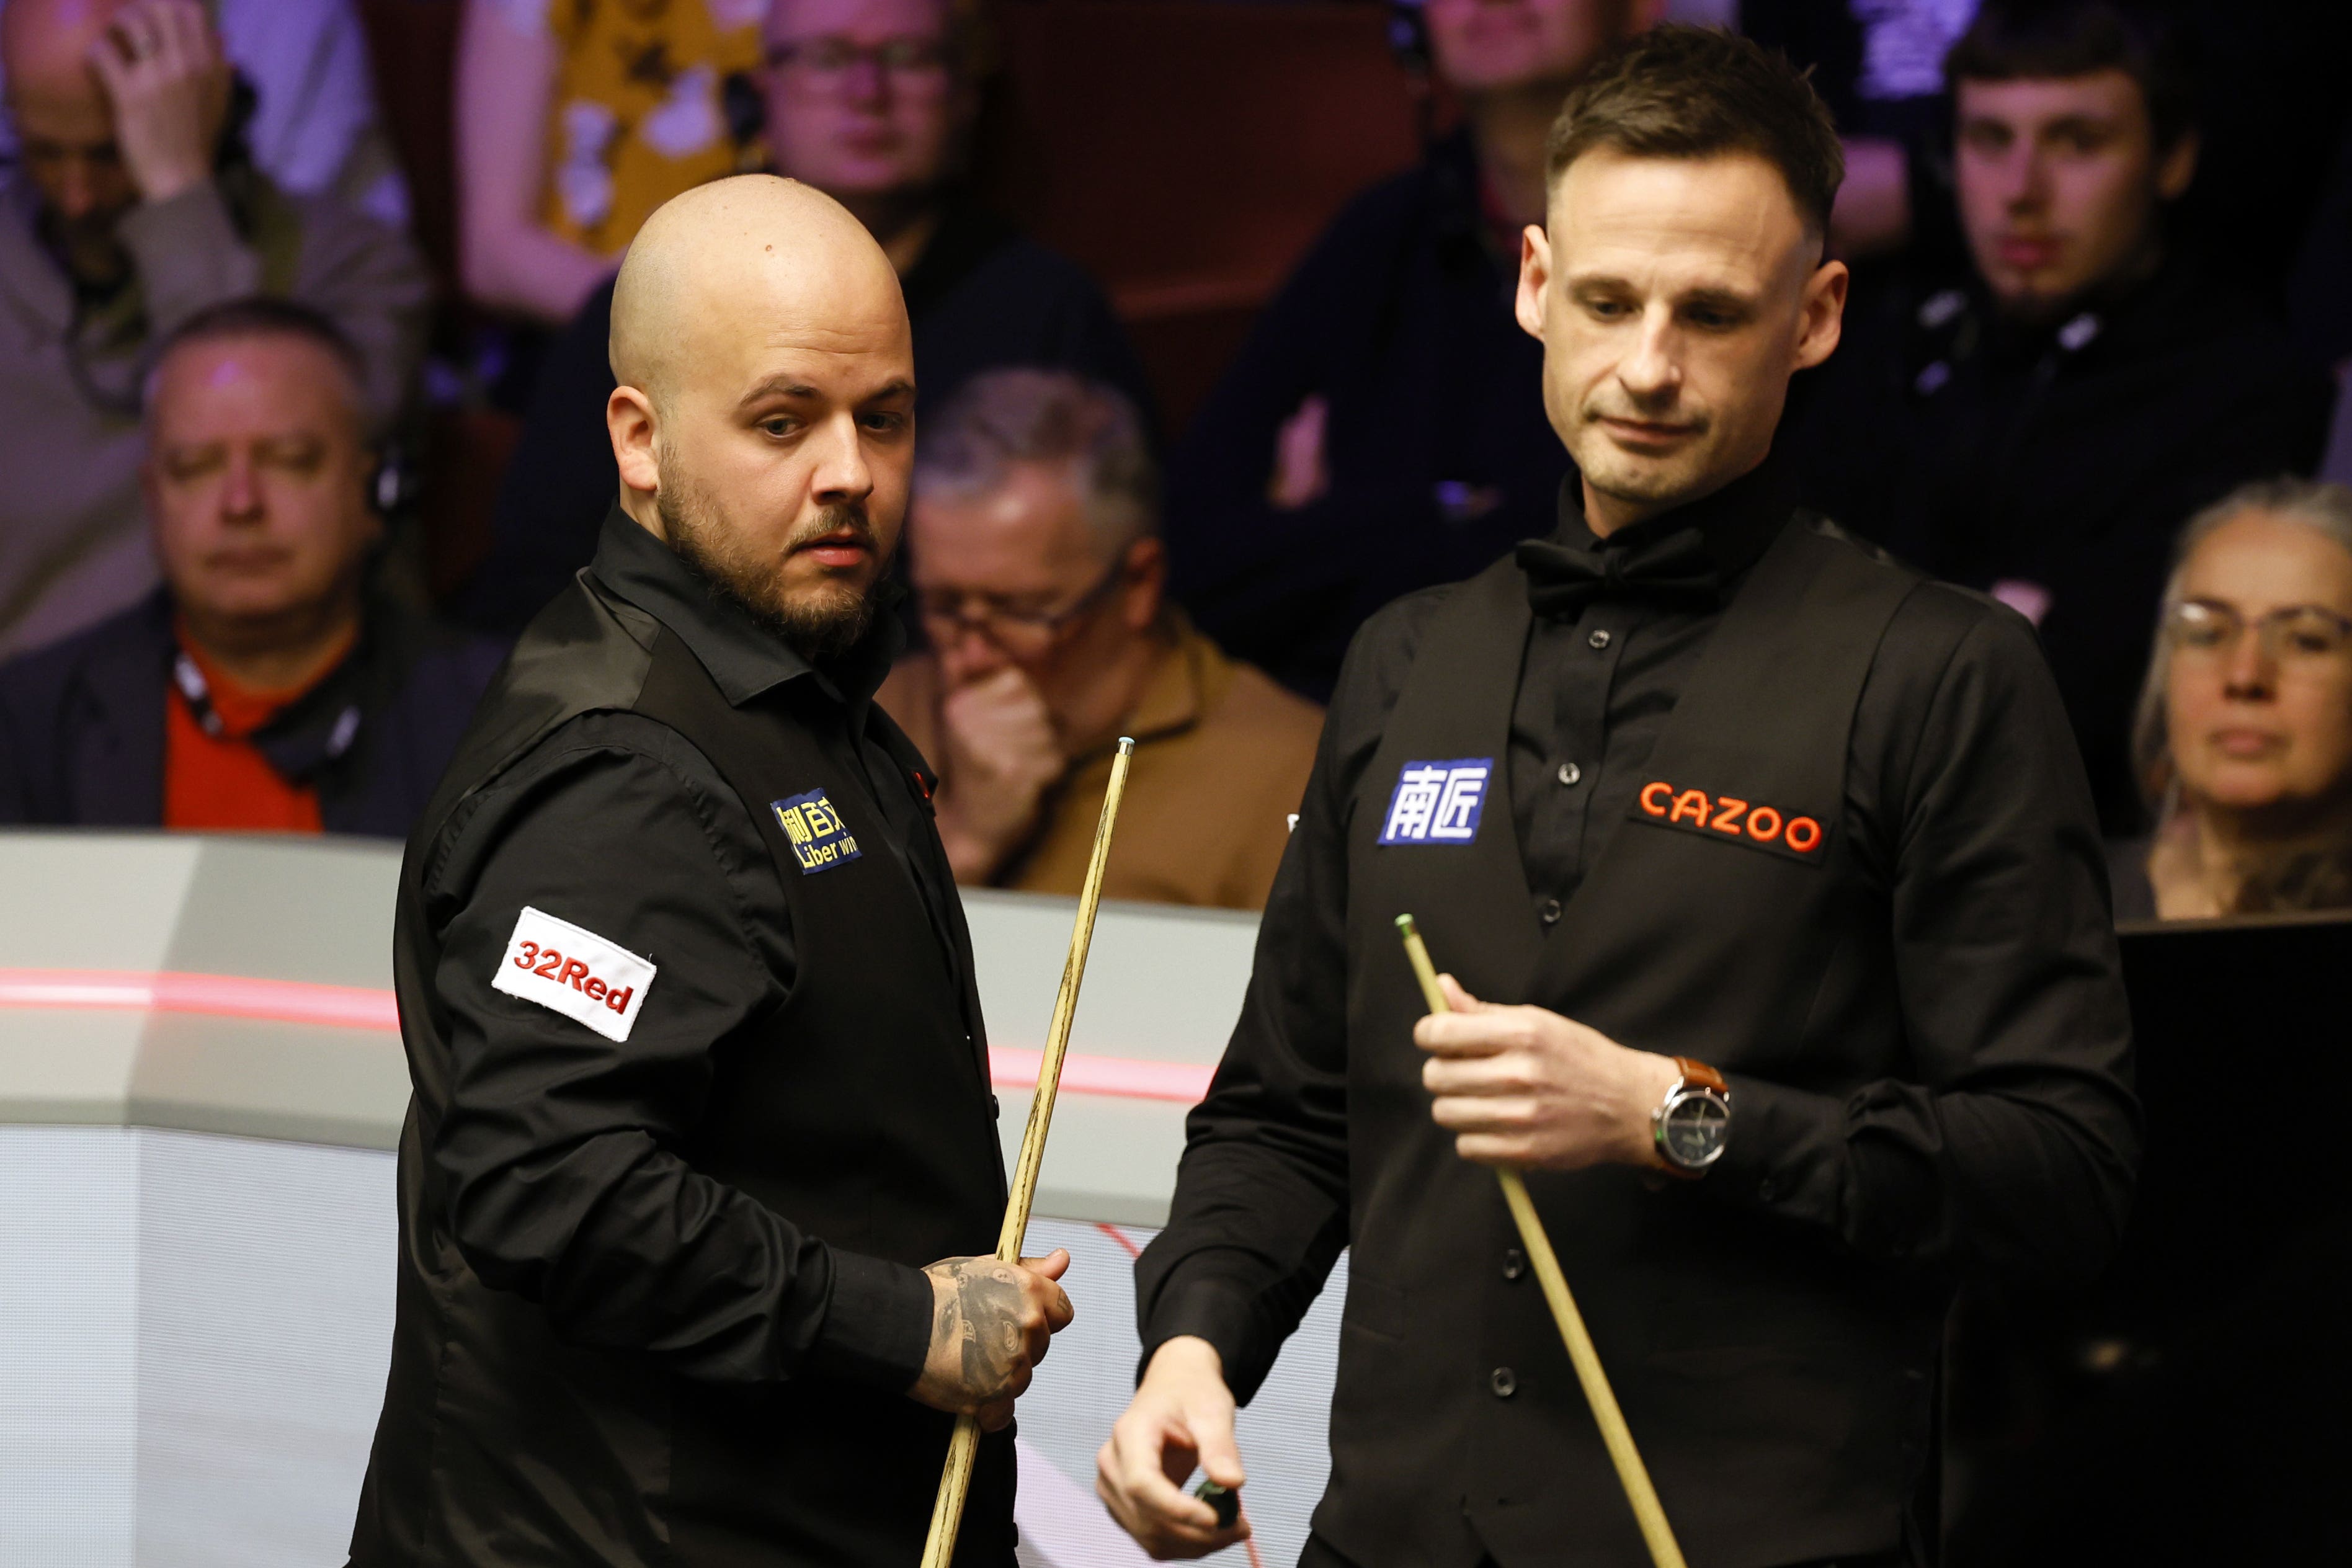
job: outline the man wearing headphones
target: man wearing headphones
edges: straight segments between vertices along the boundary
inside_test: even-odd
[[[286,301],[254,300],[215,306],[188,321],[166,342],[149,383],[142,486],[164,584],[134,606],[48,648],[0,667],[0,823],[404,835],[433,788],[503,653],[499,644],[444,630],[368,593],[368,561],[382,527],[374,505],[382,474],[365,439],[361,363],[349,341],[324,317]]]

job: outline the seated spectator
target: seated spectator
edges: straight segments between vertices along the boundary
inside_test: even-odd
[[[2275,910],[2352,907],[2352,491],[2339,485],[2287,480],[2252,483],[2196,516],[2184,531],[2138,712],[2134,752],[2158,824],[2153,837],[2120,846],[2113,858],[2117,918],[2187,919]]]
[[[734,123],[729,97],[758,68],[761,0],[672,0],[651,5],[626,0],[466,0],[456,72],[460,263],[467,294],[484,305],[556,326],[569,321],[614,268],[644,218],[672,195],[740,167],[748,127]]]
[[[354,0],[212,0],[209,9],[221,36],[224,54],[254,102],[243,131],[255,164],[282,189],[299,195],[332,197],[394,227],[405,227],[410,216],[408,188],[377,106],[373,63]],[[0,155],[16,152],[14,132],[0,121]]]
[[[776,0],[766,19],[765,132],[776,171],[832,195],[872,230],[898,270],[914,332],[919,413],[939,406],[978,370],[1006,364],[1060,365],[1108,380],[1148,407],[1140,367],[1099,289],[1076,265],[1023,237],[976,205],[956,180],[966,162],[976,99],[972,29],[953,0]],[[619,487],[603,411],[614,384],[607,360],[612,289],[607,281],[549,352],[495,510],[490,553],[460,601],[460,614],[488,630],[517,630],[593,555],[597,530]]]
[[[0,178],[0,309],[10,339],[0,365],[0,657],[52,640],[140,599],[157,580],[139,502],[139,388],[153,344],[208,306],[257,292],[295,298],[332,318],[365,357],[365,414],[380,422],[398,405],[417,363],[429,283],[422,265],[402,235],[331,202],[286,195],[249,163],[231,120],[231,77],[203,7],[192,0],[7,0],[0,23],[9,110],[22,145],[18,164]]]
[[[1011,368],[977,376],[942,414],[919,451],[908,530],[917,605],[932,650],[905,657],[877,697],[938,770],[937,824],[959,882],[1070,895],[1080,889],[1118,736],[1138,742],[1104,891],[1110,897],[1257,910],[1265,901],[1313,759],[1320,712],[1248,666],[1231,661],[1165,603],[1154,468],[1135,408],[1116,391],[1065,373]]]
[[[1429,0],[1425,12],[1432,65],[1463,105],[1463,129],[1433,145],[1422,165],[1369,189],[1341,214],[1266,309],[1171,461],[1168,500],[1171,590],[1217,641],[1310,697],[1328,697],[1349,639],[1370,612],[1409,590],[1472,575],[1524,538],[1549,534],[1569,462],[1537,395],[1543,350],[1517,326],[1512,308],[1524,227],[1544,222],[1546,141],[1567,89],[1610,44],[1646,23],[1652,6],[1631,0]]]
[[[2260,308],[2219,284],[2167,233],[2166,207],[2189,189],[2200,151],[2184,68],[2170,36],[2105,0],[1990,0],[1948,58],[1956,104],[1959,207],[1972,264],[1963,275],[1913,268],[1857,281],[1841,350],[1801,395],[1796,429],[1804,501],[1934,573],[2000,597],[2038,623],[2111,834],[2134,829],[2141,810],[2127,760],[2129,713],[2173,536],[2189,514],[2255,475],[2309,471],[2320,454],[2333,395],[2327,376],[2303,362]]]
[[[373,462],[366,442],[362,363],[350,342],[322,315],[283,301],[257,300],[217,305],[186,321],[163,349],[150,385],[143,486],[165,584],[141,604],[55,646],[0,666],[0,823],[404,835],[428,798],[502,655],[497,645],[438,629],[367,592],[368,554],[381,530],[370,505]]]

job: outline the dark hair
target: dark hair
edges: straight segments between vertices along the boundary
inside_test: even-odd
[[[2076,77],[2108,69],[2121,69],[2139,86],[2148,111],[2156,145],[2168,150],[2195,126],[2196,97],[2193,71],[2178,28],[2150,9],[2104,0],[1987,0],[1969,27],[1946,56],[1946,82],[1955,88],[1962,80],[1993,81]]]
[[[1666,24],[1633,37],[1605,55],[1569,95],[1548,139],[1548,181],[1555,183],[1570,165],[1586,153],[1601,147],[1636,157],[1697,159],[1738,152],[1758,155],[1779,170],[1811,231],[1823,235],[1844,168],[1842,148],[1830,112],[1808,79],[1781,54],[1721,29]]]
[[[283,299],[257,296],[226,301],[201,310],[171,331],[156,348],[149,363],[156,367],[182,348],[196,342],[259,337],[287,337],[308,342],[326,351],[352,378],[354,398],[363,405],[367,364],[358,347],[334,321],[313,308]]]

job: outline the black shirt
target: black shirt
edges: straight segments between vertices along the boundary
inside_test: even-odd
[[[2039,325],[2004,319],[1976,281],[1896,270],[1856,289],[1837,354],[1800,380],[1783,439],[1800,473],[1799,500],[1928,573],[2032,610],[2109,834],[2135,831],[2143,814],[2127,742],[2177,532],[2193,512],[2246,481],[2311,471],[2322,450],[2336,390],[2250,300],[2216,284],[2210,271],[2180,254],[2137,285]]]
[[[1518,540],[1550,531],[1554,494],[1570,464],[1542,412],[1542,348],[1516,321],[1517,247],[1492,236],[1479,199],[1475,154],[1466,133],[1443,142],[1425,163],[1366,191],[1337,218],[1255,323],[1243,350],[1193,421],[1171,463],[1166,515],[1171,591],[1218,643],[1318,701],[1328,697],[1349,639],[1368,616],[1403,593],[1469,576]],[[1279,432],[1310,395],[1324,398],[1326,493],[1295,509],[1276,508],[1267,498]]]
[[[677,1150],[691,1144],[720,1044],[781,1006],[795,978],[794,934],[773,861],[740,797],[702,753],[667,725],[635,713],[604,710],[562,723],[462,808],[438,839],[422,889],[429,904],[462,900],[446,925],[437,993],[449,1010],[454,1069],[446,1110],[429,1153],[455,1193],[453,1227],[498,1284],[540,1300],[561,1334],[591,1343],[661,1346],[673,1371],[705,1381],[758,1383],[807,1370],[855,1376],[899,1393],[919,1375],[929,1342],[929,1287],[919,1270],[835,1248],[693,1166]],[[900,646],[889,616],[839,666],[817,669],[711,589],[667,547],[615,510],[605,521],[592,571],[596,581],[673,629],[732,701],[790,681],[814,685],[838,720],[834,742],[858,763],[843,780],[889,822],[888,852],[906,858],[936,926],[952,879],[926,849],[933,835],[868,722],[870,700]],[[491,988],[521,905],[540,908],[660,964],[625,1044]]]
[[[1859,700],[1849,743],[1844,821],[1885,931],[1828,975],[1812,1016],[1887,1038],[1904,1070],[1843,1097],[1741,1077],[1736,1135],[1697,1191],[1704,1201],[1742,1207],[1859,1257],[1940,1275],[1981,1270],[2067,1278],[2112,1247],[2129,1185],[2129,1164],[2086,1162],[2075,1135],[2129,1149],[2137,1112],[2113,1065],[2129,1055],[2094,816],[2063,711],[2026,622],[1977,594],[1925,584],[1895,612]],[[1348,1209],[1349,816],[1427,627],[1452,588],[1403,598],[1366,625],[1342,672],[1297,825],[1265,910],[1252,983],[1214,1089],[1192,1117],[1172,1220],[1141,1266],[1138,1304],[1146,1353],[1171,1336],[1197,1333],[1219,1347],[1237,1393],[1248,1397],[1341,1243]],[[1606,600],[1531,632],[1510,730],[1516,828],[1538,908],[1572,889],[1626,813],[1641,766],[1722,613]],[[1787,519],[1781,482],[1769,466],[1714,497],[1618,535],[1604,549],[1695,525],[1719,569],[1735,580]],[[1561,542],[1590,543],[1580,518],[1563,506]]]

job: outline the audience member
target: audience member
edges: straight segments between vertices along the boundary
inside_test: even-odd
[[[730,110],[759,65],[760,0],[466,0],[457,65],[457,140],[461,266],[467,291],[485,305],[558,326],[572,318],[591,293],[611,278],[630,238],[653,209],[683,190],[740,169],[751,130]]]
[[[405,226],[410,216],[409,192],[392,143],[380,118],[370,47],[353,0],[209,0],[224,54],[253,102],[242,128],[253,162],[280,188],[299,195],[332,197],[393,227]],[[0,116],[0,154],[16,153],[16,134]]]
[[[1005,364],[1060,365],[1111,382],[1149,408],[1141,369],[1099,289],[1076,265],[1022,237],[976,204],[961,184],[977,100],[974,24],[957,0],[775,0],[766,20],[765,134],[776,171],[832,195],[871,229],[898,269],[914,330],[920,410],[938,407],[977,371]],[[495,510],[491,552],[458,606],[467,620],[490,630],[519,629],[588,559],[618,483],[602,411],[614,385],[607,359],[612,289],[607,281],[551,349]]]
[[[10,112],[22,142],[18,165],[0,180],[0,309],[10,340],[0,368],[0,657],[52,640],[139,599],[156,580],[138,501],[139,392],[150,346],[207,306],[257,292],[299,299],[331,316],[363,354],[367,413],[383,419],[398,403],[417,362],[429,282],[404,237],[335,203],[286,195],[248,163],[230,120],[231,81],[218,42],[196,0],[9,0],[0,17]]]
[[[905,657],[877,697],[938,770],[937,824],[960,882],[1069,895],[1080,889],[1119,735],[1138,742],[1105,890],[1110,897],[1252,909],[1263,906],[1313,759],[1320,712],[1248,666],[1231,661],[1164,601],[1155,469],[1136,409],[1118,392],[1063,372],[1007,368],[976,376],[946,409],[919,448],[909,525],[917,604],[931,650]]]
[[[1910,268],[1857,283],[1842,348],[1810,390],[1800,434],[1806,501],[1932,572],[2000,597],[2038,622],[2111,833],[2130,828],[2140,810],[2126,756],[2129,713],[2171,539],[2188,514],[2254,475],[2309,471],[2324,439],[2333,387],[2255,305],[2222,286],[2167,233],[2165,208],[2189,188],[2200,150],[2183,66],[2169,36],[2105,0],[1991,0],[1952,53],[1960,214],[1973,266],[1963,274]]]
[[[1463,128],[1433,145],[1420,166],[1370,189],[1342,213],[1270,304],[1175,455],[1168,489],[1172,589],[1212,637],[1304,693],[1327,697],[1348,641],[1365,616],[1402,592],[1472,574],[1522,538],[1549,533],[1568,462],[1537,398],[1542,348],[1518,327],[1511,307],[1524,227],[1544,222],[1546,139],[1569,84],[1611,43],[1649,21],[1646,0],[1428,0],[1425,12],[1432,64],[1463,105]]]
[[[0,666],[0,823],[404,835],[433,789],[502,654],[495,644],[440,630],[367,592],[368,555],[381,527],[372,510],[363,366],[351,342],[323,315],[283,300],[257,300],[218,304],[187,321],[163,350],[149,386],[142,484],[165,584],[139,605],[53,647]]]
[[[2119,846],[2113,860],[2117,918],[2181,918],[2352,906],[2352,491],[2336,484],[2282,479],[2249,484],[2199,514],[2184,530],[2133,735],[2136,762],[2158,822],[2153,837]]]

